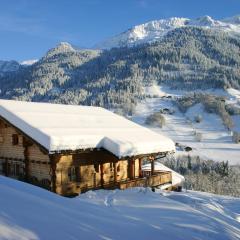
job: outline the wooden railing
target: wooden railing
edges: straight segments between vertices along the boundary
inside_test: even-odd
[[[123,190],[124,189],[130,188],[133,187],[154,187],[162,185],[167,183],[171,183],[172,181],[172,176],[171,172],[162,172],[154,175],[142,178],[135,179],[127,181],[122,182],[118,182],[118,187]]]

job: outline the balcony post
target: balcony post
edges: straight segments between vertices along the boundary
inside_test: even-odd
[[[135,162],[134,158],[130,158],[128,161],[128,175],[129,179],[133,180],[135,177]]]
[[[139,177],[142,177],[142,158],[139,158]]]
[[[100,166],[100,178],[101,176],[100,180],[101,186],[103,189],[104,185],[104,171],[103,164],[101,161]]]
[[[155,163],[154,165],[155,162],[155,159],[152,157],[150,158],[151,162],[151,176],[154,175],[155,168],[154,170],[155,167]]]
[[[114,161],[114,181],[115,185],[117,181],[117,165],[118,161]]]

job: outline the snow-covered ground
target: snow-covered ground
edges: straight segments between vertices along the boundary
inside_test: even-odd
[[[159,191],[154,193],[148,189],[140,188],[130,189],[123,191],[119,190],[105,191],[107,190],[91,191],[74,199],[64,198],[34,186],[0,176],[0,188],[1,192],[0,203],[0,240],[17,240],[54,240],[103,239],[107,240],[114,239],[157,239],[186,240],[199,239],[203,240],[210,239],[224,240],[233,239],[240,239],[240,199],[230,197],[226,197],[196,192],[168,193]]]
[[[148,98],[137,105],[136,112],[132,119],[134,121],[143,125],[144,125],[146,117],[153,113],[161,109],[166,108],[174,109],[175,113],[171,115],[167,114],[164,114],[166,121],[166,125],[162,128],[150,128],[153,130],[172,138],[174,141],[193,148],[193,150],[190,154],[198,155],[206,159],[211,159],[217,161],[224,161],[228,160],[230,164],[240,164],[240,145],[232,142],[232,137],[230,132],[226,130],[219,116],[215,114],[210,114],[205,112],[202,105],[198,104],[188,109],[186,114],[181,113],[172,103],[171,99],[163,98],[163,96],[170,96],[175,97],[184,95],[188,93],[184,91],[175,91],[163,87],[153,86],[146,89],[146,94],[150,95]],[[218,90],[209,90],[206,92],[218,95],[227,97],[227,102],[239,107],[240,107],[240,91],[233,89],[229,89],[228,91]],[[233,116],[234,125],[234,130],[240,130],[240,115],[236,116]],[[199,114],[203,117],[202,123],[194,123],[193,118]],[[194,134],[196,132],[202,134],[202,138],[201,142],[198,142]],[[176,154],[189,154],[181,151]]]

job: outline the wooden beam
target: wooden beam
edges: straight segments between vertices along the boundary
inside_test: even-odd
[[[128,159],[128,175],[129,179],[133,180],[135,177],[135,161],[133,157],[130,159]]]
[[[8,161],[13,161],[24,162],[24,159],[16,158],[4,157],[6,156],[0,156],[1,159],[10,160]]]
[[[103,163],[101,163],[100,166],[100,170],[101,184],[102,189],[104,186],[104,174],[103,167]]]
[[[30,178],[30,164],[29,151],[29,147],[26,143],[26,145],[24,145],[24,154],[25,170],[25,181],[28,182],[29,182]]]
[[[127,156],[119,158],[119,160],[128,160],[133,158],[134,157],[135,159],[140,158],[145,158],[152,157],[157,158],[155,157],[161,158],[165,157],[168,153],[174,153],[174,151],[170,151],[166,152],[159,152],[155,153],[141,154],[133,156]]]
[[[139,158],[139,177],[142,177],[142,158]]]
[[[114,164],[114,181],[116,184],[117,180],[117,165],[118,161],[115,161]]]
[[[153,158],[151,161],[151,175],[154,175],[155,169],[154,170],[155,166],[154,162],[155,162]]]
[[[71,155],[76,156],[76,159],[79,156],[83,156],[83,158],[84,160],[86,155],[87,156],[90,154],[92,154],[91,159],[95,160],[104,159],[102,160],[108,159],[115,160],[119,160],[119,158],[109,151],[103,148],[88,148],[86,149],[68,150],[66,150],[54,151],[49,154]],[[101,158],[99,157],[101,154]]]
[[[60,159],[60,156],[55,154],[56,155],[49,155],[50,161],[50,166],[51,172],[50,170],[51,180],[51,188],[52,192],[56,193],[56,172],[57,164]]]
[[[135,179],[135,160],[133,157],[132,162],[132,179]]]

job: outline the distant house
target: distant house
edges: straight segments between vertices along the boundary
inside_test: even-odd
[[[96,107],[66,105],[43,103],[35,103],[6,100],[0,100],[0,174],[32,183],[62,195],[74,195],[92,189],[104,188],[108,189],[117,188],[123,189],[136,186],[157,186],[168,183],[172,183],[172,171],[154,172],[154,162],[157,156],[163,156],[175,150],[174,142],[168,138],[155,133],[124,118],[102,108]],[[143,160],[151,162],[151,170],[148,176],[143,176],[142,165]]]

